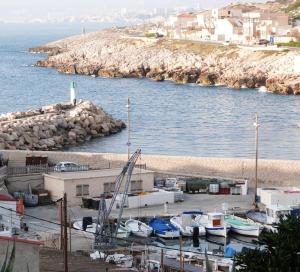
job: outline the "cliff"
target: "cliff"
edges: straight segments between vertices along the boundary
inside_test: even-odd
[[[143,37],[142,30],[130,28],[124,29],[110,29],[72,37],[29,50],[33,52],[48,52],[47,58],[38,62],[38,66],[55,68],[59,71],[65,73],[80,74],[107,77],[147,77],[158,81],[167,80],[172,80],[178,83],[194,83],[206,85],[224,85],[238,89],[243,87],[254,88],[266,86],[269,91],[282,94],[300,94],[300,74],[294,70],[296,60],[296,56],[300,56],[299,51],[253,50],[253,48],[240,47],[233,45],[224,45],[209,43],[163,39],[148,39]]]
[[[32,110],[25,112],[19,112],[0,115],[0,149],[42,150],[59,150],[66,146],[79,144],[97,137],[103,137],[120,131],[125,125],[122,121],[116,120],[109,115],[101,108],[88,101],[81,101],[75,106],[68,104],[58,104],[46,106],[36,110]]]

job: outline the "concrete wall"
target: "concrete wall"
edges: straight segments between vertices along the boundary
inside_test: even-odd
[[[30,184],[32,189],[40,189],[44,187],[44,183],[42,174],[26,174],[24,175],[16,176],[7,178],[7,187],[9,192],[12,193],[18,191],[28,191],[29,185]]]
[[[16,242],[16,245],[15,260],[12,272],[22,272],[27,271],[27,267],[29,268],[28,271],[33,272],[39,272],[39,245],[26,243]],[[0,263],[1,265],[4,261],[7,248],[8,246],[9,248],[9,253],[10,255],[13,245],[13,241],[3,240],[1,237],[0,242]]]
[[[142,159],[141,163],[146,163],[148,169],[161,172],[170,172],[179,174],[207,176],[216,176],[228,178],[243,179],[248,179],[250,182],[249,186],[253,186],[255,161],[250,159],[234,158],[216,158],[194,157],[160,156],[161,155],[142,155]],[[50,161],[54,163],[65,160],[68,160],[84,164],[90,164],[91,166],[106,165],[110,163],[113,167],[122,166],[127,159],[127,155],[111,154],[107,153],[101,154],[102,153],[64,152],[37,152],[13,151],[3,150],[4,156],[12,160],[25,161],[26,154],[48,155]],[[285,186],[296,186],[300,185],[300,161],[290,160],[259,160],[258,176],[260,181],[260,186],[268,185]]]
[[[44,189],[49,191],[51,195],[51,199],[55,201],[63,197],[63,196],[65,189],[64,181],[56,178],[49,175],[45,175],[44,178]],[[69,196],[68,197],[69,199]]]

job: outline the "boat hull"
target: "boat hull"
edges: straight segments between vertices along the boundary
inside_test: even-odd
[[[238,226],[232,225],[231,226],[231,231],[238,234],[246,236],[250,236],[257,237],[260,235],[261,231],[259,227],[255,228],[242,228]]]
[[[130,230],[132,234],[136,236],[145,238],[150,236],[152,233],[153,229],[145,224],[137,220],[129,219],[131,220],[126,221],[125,223],[125,227],[129,230]]]
[[[156,236],[157,235],[159,237],[167,239],[172,239],[181,237],[180,236],[180,232],[178,231],[169,231],[162,233],[158,232],[154,232]]]
[[[207,227],[205,228],[207,233],[213,235],[217,236],[221,236],[226,237],[230,229],[230,227]]]

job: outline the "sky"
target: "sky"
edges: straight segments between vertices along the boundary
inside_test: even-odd
[[[128,10],[136,10],[160,8],[177,7],[187,6],[188,7],[195,7],[199,6],[202,8],[208,8],[215,7],[234,2],[238,2],[235,0],[159,0],[85,0],[53,0],[49,1],[41,0],[0,0],[0,21],[7,21],[20,20],[35,17],[49,17],[53,16],[58,17],[88,15],[96,15],[104,11],[113,9],[118,10],[125,8]]]

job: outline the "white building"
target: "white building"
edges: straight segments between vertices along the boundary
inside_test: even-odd
[[[215,30],[215,35],[218,41],[240,42],[243,40],[243,24],[241,20],[234,18],[227,18],[223,19],[218,19]]]
[[[273,188],[259,188],[258,190],[258,194],[260,197],[260,202],[265,205],[267,206],[272,205],[281,205],[288,206],[299,205],[300,203],[300,188],[296,187],[275,187]]]
[[[24,211],[24,207],[22,201],[16,201],[15,199],[8,195],[0,195],[0,227],[3,226],[4,228],[8,228],[10,231],[13,227],[14,228],[20,229],[21,215]],[[1,229],[0,232],[1,234]]]

